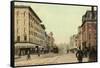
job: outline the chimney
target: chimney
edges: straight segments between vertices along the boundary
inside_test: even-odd
[[[91,7],[92,15],[92,20],[93,20],[95,15],[94,14],[94,6]]]

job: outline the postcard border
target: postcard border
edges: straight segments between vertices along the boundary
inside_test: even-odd
[[[11,37],[10,44],[11,44],[10,47],[10,54],[11,52],[10,57],[10,66],[13,67],[24,67],[37,66],[42,66],[55,65],[69,64],[79,64],[81,63],[76,62],[68,63],[63,63],[51,64],[47,64],[35,65],[31,65],[19,66],[15,66],[14,55],[14,48],[15,50],[14,45],[14,2],[19,2],[32,3],[36,3],[40,4],[38,3],[43,4],[49,4],[54,5],[52,4],[59,5],[65,5],[78,6],[93,6],[97,8],[97,21],[96,28],[97,34],[96,35],[97,39],[96,37],[97,49],[97,61],[95,62],[98,62],[98,5],[89,5],[77,4],[73,4],[63,3],[59,3],[47,2],[43,2],[29,1],[11,1],[10,4],[11,14],[10,12],[11,16],[10,14],[11,22],[11,26],[10,31],[11,29],[10,34],[11,32],[10,37]],[[94,62],[82,62],[81,64],[86,63],[96,63]]]

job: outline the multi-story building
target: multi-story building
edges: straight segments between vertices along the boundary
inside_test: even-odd
[[[49,45],[52,46],[54,45],[54,40],[53,33],[51,32],[48,34],[49,38]]]
[[[19,52],[22,53],[26,54],[27,50],[31,50],[30,51],[34,50],[35,47],[42,47],[46,45],[46,41],[45,30],[45,26],[42,24],[41,23],[42,21],[41,20],[37,15],[32,9],[32,8],[28,6],[24,6],[20,5],[19,6],[15,6],[14,9],[14,32],[15,30],[14,35],[15,49],[15,54],[19,54]]]
[[[82,48],[85,49],[83,48],[88,48],[92,46],[96,46],[97,44],[96,45],[97,37],[96,39],[97,34],[96,36],[97,31],[97,27],[96,29],[97,23],[97,11],[93,9],[95,8],[93,7],[92,6],[92,10],[86,11],[85,15],[83,15],[82,20],[82,26],[81,24],[82,31]]]
[[[46,46],[44,46],[47,52],[50,52],[53,48],[54,47],[55,47],[53,34],[51,31],[48,35],[45,31],[46,40],[45,43],[46,41]]]
[[[51,31],[48,35],[48,44],[50,48],[50,51],[52,51],[54,46],[54,40],[55,42],[53,35],[53,33]]]

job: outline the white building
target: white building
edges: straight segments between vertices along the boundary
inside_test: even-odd
[[[40,23],[42,22],[35,12],[33,11],[31,7],[27,6],[26,6],[18,5],[20,6],[15,6],[14,9],[14,36],[15,48],[15,52],[20,53],[18,51],[22,52],[18,49],[22,49],[20,48],[27,50],[27,49],[32,50],[32,48],[35,48],[36,46],[41,47],[46,46],[46,42],[45,31],[45,26],[42,24]]]

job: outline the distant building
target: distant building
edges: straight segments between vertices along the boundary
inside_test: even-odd
[[[70,44],[69,49],[72,49],[77,48],[77,42],[78,44],[77,38],[77,34],[73,35],[70,37]]]
[[[53,33],[51,31],[48,35],[48,44],[50,48],[50,51],[52,51],[54,46],[55,46],[54,41],[55,41],[53,35]]]
[[[49,44],[50,46],[54,46],[54,40],[55,42],[53,35],[53,33],[51,31],[48,35],[49,39]]]
[[[21,53],[25,54],[25,51],[26,53],[28,49],[32,51],[35,47],[42,47],[46,45],[46,41],[45,30],[45,26],[42,24],[41,23],[42,21],[41,20],[37,15],[32,9],[32,8],[28,6],[24,6],[20,5],[19,6],[15,6],[14,9],[14,32],[15,30],[14,35],[15,49],[16,54],[20,52]]]

